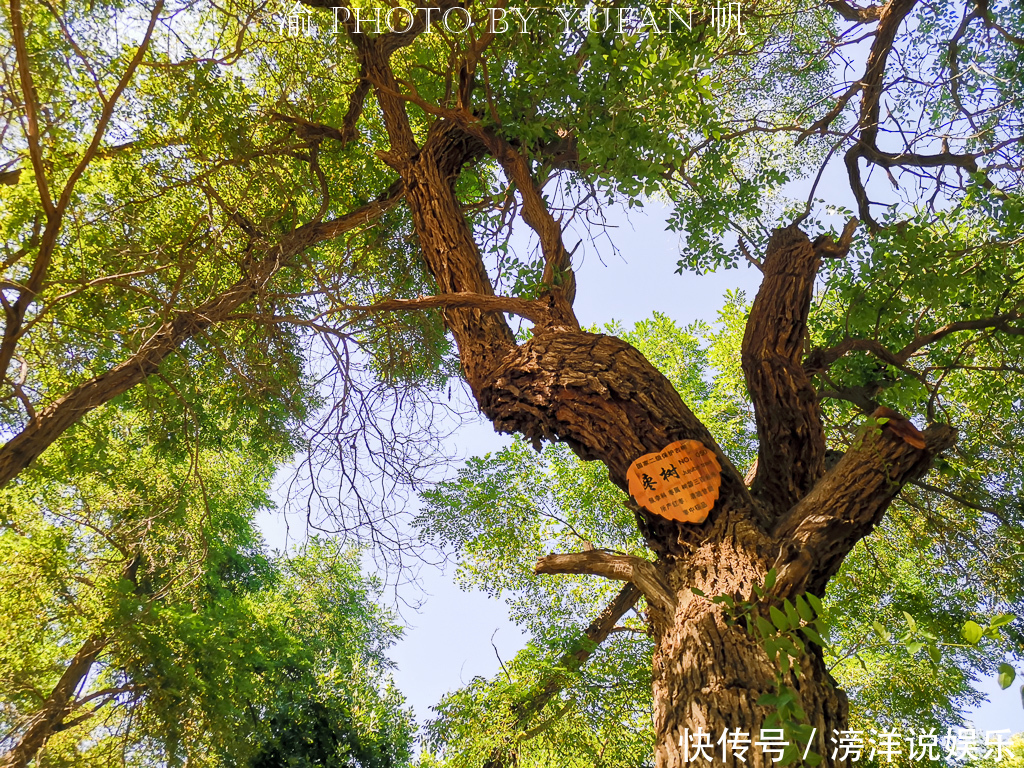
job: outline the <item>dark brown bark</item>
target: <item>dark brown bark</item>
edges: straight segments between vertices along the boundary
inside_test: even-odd
[[[742,344],[742,366],[754,406],[759,445],[756,476],[752,486],[752,493],[766,498],[775,509],[786,509],[804,495],[824,472],[825,437],[814,388],[802,364],[807,318],[813,293],[813,283],[822,259],[807,237],[796,225],[775,231],[769,243],[763,265],[764,278],[751,310]]]
[[[44,704],[24,728],[22,736],[13,748],[0,757],[0,768],[25,768],[35,757],[53,733],[57,731],[64,720],[73,711],[75,694],[105,646],[106,641],[98,637],[92,637],[85,641],[67,667]]]
[[[644,453],[655,451],[676,440],[695,439],[714,449],[723,467],[723,493],[747,497],[742,479],[703,424],[685,404],[667,379],[637,350],[619,338],[567,329],[544,330],[506,356],[491,373],[491,381],[476,391],[482,409],[499,431],[520,433],[532,440],[561,440],[569,443],[585,460],[598,459],[607,465],[612,482],[626,490],[626,473],[631,462]]]

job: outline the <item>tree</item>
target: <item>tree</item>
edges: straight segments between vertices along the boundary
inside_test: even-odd
[[[511,615],[533,640],[491,680],[478,680],[443,699],[427,729],[439,763],[451,768],[484,764],[632,766],[641,762],[653,739],[649,679],[653,649],[631,584],[617,596],[609,584],[584,577],[534,577],[534,564],[550,550],[592,549],[650,558],[619,490],[592,464],[583,463],[562,445],[549,445],[538,455],[522,440],[497,453],[469,461],[456,478],[428,491],[418,523],[425,538],[446,550],[457,561],[459,583],[506,597]],[[1001,659],[1019,654],[1020,636],[1006,620],[1022,612],[1019,572],[1009,567],[999,543],[968,519],[958,520],[954,535],[941,507],[923,520],[914,497],[895,500],[878,533],[854,548],[832,581],[816,626],[828,644],[821,649],[830,672],[850,695],[850,743],[863,743],[858,765],[947,765],[927,758],[966,751],[966,741],[952,747],[947,735],[978,727],[981,741],[1000,738],[982,718],[966,723],[963,709],[980,702],[971,682],[1003,673]],[[703,323],[682,329],[660,314],[629,331],[613,325],[603,330],[621,336],[652,360],[715,433],[729,455],[753,458],[756,442],[738,359],[747,307],[742,296],[732,295],[713,326]],[[870,760],[872,743],[885,733],[898,733],[897,754]],[[966,558],[982,578],[964,578]],[[575,630],[600,613],[600,617],[582,634]],[[839,735],[832,734],[826,748],[836,750]],[[941,745],[927,750],[929,732]]]
[[[149,435],[132,433],[139,422],[124,408],[114,417],[86,425],[39,460],[32,479],[6,494],[0,533],[0,702],[0,764],[11,768],[29,765],[150,765],[223,765],[396,766],[408,761],[411,719],[387,679],[386,650],[400,631],[374,602],[381,585],[360,575],[359,553],[327,542],[310,541],[303,554],[268,556],[253,523],[255,514],[268,505],[267,486],[274,461],[257,462],[255,451],[202,450],[185,456],[149,444]]]
[[[816,638],[805,631],[796,667],[765,650],[774,615],[793,605],[811,611],[854,547],[881,523],[900,494],[928,520],[951,499],[978,513],[978,531],[1019,546],[1015,412],[1020,361],[1020,9],[1008,4],[893,1],[871,6],[750,4],[742,37],[699,12],[668,35],[669,8],[618,13],[615,23],[522,23],[528,33],[504,34],[483,6],[440,4],[452,23],[431,26],[427,9],[385,9],[385,29],[374,29],[350,7],[298,14],[323,34],[288,39],[289,23],[260,25],[263,6],[154,7],[144,19],[105,5],[24,8],[15,0],[6,11],[8,106],[18,118],[4,140],[6,196],[3,366],[10,439],[0,451],[0,483],[16,488],[24,471],[89,413],[160,379],[164,401],[208,412],[189,365],[205,360],[239,385],[237,409],[262,428],[301,431],[306,407],[339,394],[329,413],[349,414],[349,345],[361,345],[376,380],[406,386],[437,384],[449,371],[447,332],[474,402],[498,430],[566,444],[582,459],[600,463],[623,492],[631,463],[678,440],[696,440],[714,452],[722,469],[720,495],[705,523],[684,526],[631,505],[649,559],[594,550],[549,555],[537,563],[538,573],[584,574],[628,581],[643,594],[654,648],[652,672],[656,766],[679,765],[688,734],[736,728],[756,733],[779,711],[800,712],[807,753],[836,766],[822,736],[847,727],[847,698],[832,682]],[[758,442],[750,485],[714,434],[651,361],[621,337],[582,330],[574,315],[570,210],[611,198],[636,204],[652,194],[669,197],[685,239],[681,267],[700,271],[746,260],[764,273],[745,325],[739,356]],[[814,195],[828,163],[842,155],[858,219]],[[343,384],[329,393],[315,379],[326,371],[298,363],[306,332],[321,334]],[[508,250],[507,223],[517,213],[533,232],[537,250],[520,258]],[[786,182],[804,176],[816,179],[806,203],[784,200]],[[127,51],[96,31],[106,20],[137,45]],[[729,618],[745,610],[760,637]],[[506,314],[533,324],[517,336]],[[454,20],[468,17],[481,23],[460,34]],[[848,81],[840,62],[858,58]],[[944,453],[943,472],[924,478]]]

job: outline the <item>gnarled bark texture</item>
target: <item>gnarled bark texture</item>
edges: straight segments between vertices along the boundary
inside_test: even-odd
[[[680,601],[673,614],[653,614],[652,621],[657,646],[653,671],[655,728],[657,735],[656,766],[669,768],[696,763],[726,766],[773,766],[772,756],[756,745],[768,711],[756,703],[762,694],[775,692],[775,665],[767,658],[764,648],[743,627],[728,624],[718,607],[691,591],[694,586],[709,595],[724,594],[749,596],[753,585],[763,582],[765,562],[774,547],[764,532],[742,519],[719,525],[711,537],[689,558],[669,571],[668,578]],[[833,683],[816,648],[809,659],[802,660],[800,679],[791,674],[786,682],[790,688],[798,692],[810,725],[816,729],[810,748],[827,758],[829,751],[820,736],[847,727],[847,697]],[[737,739],[733,744],[719,742],[724,733]],[[701,743],[710,745],[700,752]]]

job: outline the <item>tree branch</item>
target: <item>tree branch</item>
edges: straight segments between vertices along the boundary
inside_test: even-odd
[[[76,691],[88,675],[94,663],[106,645],[106,640],[99,637],[90,637],[82,645],[66,668],[42,707],[28,722],[22,735],[10,750],[0,756],[0,768],[25,768],[35,757],[72,709],[72,699]]]
[[[283,263],[310,246],[370,222],[396,203],[397,196],[378,200],[335,220],[308,224],[294,230],[276,243],[264,246],[257,252],[249,255],[244,266],[245,275],[227,290],[191,310],[176,312],[174,318],[165,322],[130,358],[107,371],[84,382],[38,412],[37,416],[0,449],[0,487],[6,485],[67,430],[89,412],[130,389],[157,371],[162,361],[187,340],[217,323],[229,319],[238,307],[258,294],[277,272]]]
[[[889,0],[882,7],[872,6],[872,13],[877,9],[878,26],[875,32],[875,38],[868,56],[864,75],[858,84],[861,95],[860,113],[857,124],[860,134],[856,142],[846,153],[844,159],[852,192],[857,203],[860,218],[874,231],[880,228],[870,211],[870,202],[860,174],[859,160],[870,152],[881,155],[876,145],[877,134],[880,122],[880,106],[887,63],[897,32],[918,0]],[[841,0],[829,6],[851,20],[860,22],[862,11]],[[852,90],[846,93],[852,96]]]
[[[617,555],[600,550],[591,550],[583,552],[547,555],[536,562],[534,570],[535,574],[578,574],[595,575],[610,579],[630,582],[636,586],[648,601],[666,611],[670,615],[674,615],[676,600],[652,563],[637,557],[624,555]]]
[[[722,469],[721,493],[707,521],[699,526],[685,525],[642,512],[648,542],[660,554],[682,554],[673,549],[681,540],[699,539],[718,516],[735,505],[747,509],[755,507],[739,473],[704,424],[689,409],[667,379],[636,349],[616,337],[563,329],[543,330],[502,359],[492,378],[476,393],[481,409],[499,431],[518,432],[539,446],[542,440],[566,441],[583,460],[602,460],[613,483],[628,493],[627,472],[631,463],[644,454],[658,451],[676,440],[697,440],[714,452]]]
[[[559,666],[574,671],[578,669],[591,657],[598,646],[606,640],[608,636],[619,629],[615,625],[637,603],[642,593],[633,583],[627,583],[584,632],[584,636],[593,643],[594,647],[584,646],[573,652],[565,654],[560,660]],[[523,729],[534,715],[540,712],[554,696],[566,686],[567,679],[565,674],[554,674],[542,684],[538,693],[526,701],[516,706],[515,711],[518,729]],[[496,748],[482,768],[503,768],[510,763],[500,749]],[[519,740],[521,741],[536,735],[552,722],[550,719],[522,735]]]
[[[869,23],[878,20],[881,14],[882,6],[872,5],[865,8],[861,8],[843,0],[828,0],[826,4],[842,16],[846,20],[857,23]]]
[[[796,225],[775,231],[770,239],[764,261],[764,278],[748,318],[742,346],[742,365],[748,389],[754,404],[759,443],[757,474],[751,489],[755,496],[762,495],[774,509],[787,509],[806,493],[823,473],[825,442],[815,391],[801,361],[814,280],[821,262],[821,252]]]
[[[330,309],[331,313],[346,311],[366,313],[397,311],[412,311],[444,308],[471,308],[490,312],[507,313],[521,316],[539,324],[546,324],[549,320],[549,311],[542,300],[527,300],[510,297],[477,294],[466,292],[456,292],[447,294],[411,299],[392,299],[369,305],[339,305]]]
[[[779,576],[774,592],[780,599],[805,591],[819,594],[857,541],[867,536],[881,520],[890,503],[906,484],[922,477],[930,467],[934,456],[956,443],[957,430],[945,425],[934,425],[923,433],[924,449],[915,447],[916,438],[908,434],[896,418],[879,429],[870,424],[861,429],[857,441],[803,499],[778,520],[771,533],[779,543],[780,552],[774,564]]]
[[[536,233],[539,237],[545,264],[542,280],[552,290],[558,288],[570,306],[575,298],[576,283],[574,274],[571,268],[570,255],[563,242],[561,227],[551,214],[535,182],[526,158],[506,141],[492,131],[486,130],[475,120],[467,125],[467,130],[480,138],[501,164],[509,178],[516,186],[523,198],[523,219]],[[571,318],[571,324],[578,327],[574,314]]]
[[[39,109],[31,73],[19,0],[11,0],[12,34],[14,41],[28,124],[27,139],[34,172],[46,220],[37,255],[29,277],[10,311],[5,313],[6,317],[3,339],[0,343],[0,377],[5,376],[20,339],[25,315],[43,285],[63,223],[63,219],[77,183],[98,152],[117,103],[147,52],[160,14],[163,8],[163,0],[157,0],[152,12],[142,40],[109,98],[101,98],[102,108],[92,137],[83,155],[72,170],[55,204],[50,197],[39,140],[38,113]]]
[[[358,38],[360,56],[370,82],[374,84],[389,138],[390,151],[381,155],[402,176],[407,201],[426,266],[438,286],[438,293],[469,293],[493,297],[494,290],[481,256],[454,189],[454,179],[464,163],[478,156],[483,149],[479,139],[468,135],[462,127],[452,120],[438,120],[430,127],[423,149],[417,147],[388,57],[391,49],[379,39]],[[505,355],[515,347],[515,338],[501,314],[473,309],[452,309],[444,316],[456,340],[467,380],[473,390],[477,392]]]
[[[968,330],[979,330],[994,329],[1013,335],[1024,335],[1024,327],[1012,324],[1022,319],[1020,314],[1012,312],[988,317],[948,323],[928,333],[918,335],[897,352],[893,352],[875,339],[850,338],[832,347],[814,349],[806,357],[804,363],[804,371],[811,375],[824,371],[841,358],[851,352],[862,351],[869,352],[886,364],[906,370],[908,361],[924,348],[952,334]]]

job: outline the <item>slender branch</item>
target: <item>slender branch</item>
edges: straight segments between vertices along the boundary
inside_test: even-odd
[[[11,0],[10,11],[12,40],[14,44],[26,118],[26,139],[29,150],[29,154],[41,203],[48,219],[54,216],[55,212],[54,204],[49,191],[40,141],[39,118],[39,106],[37,102],[37,95],[31,71],[20,0]]]
[[[110,97],[102,101],[103,106],[91,140],[82,157],[70,173],[57,202],[53,204],[45,178],[41,147],[39,143],[36,96],[30,70],[19,0],[11,0],[12,27],[28,122],[27,136],[33,168],[46,218],[46,223],[32,270],[11,311],[7,314],[2,343],[0,343],[0,377],[4,376],[13,357],[22,332],[22,326],[27,310],[38,294],[48,271],[66,210],[78,181],[94,158],[103,139],[117,103],[147,52],[160,14],[163,8],[163,0],[157,0],[142,40]]]
[[[536,233],[539,237],[545,264],[542,280],[553,289],[557,284],[570,306],[575,296],[576,282],[571,267],[570,254],[564,245],[561,228],[552,215],[541,193],[534,180],[525,156],[492,131],[487,130],[476,120],[467,124],[467,130],[480,138],[502,165],[503,169],[519,191],[523,199],[522,218]],[[573,324],[578,325],[573,316]]]
[[[973,320],[961,321],[949,323],[929,333],[918,336],[897,353],[897,358],[904,362],[924,347],[934,343],[951,334],[966,330],[974,330],[995,329],[1013,335],[1024,335],[1024,327],[1011,325],[1012,322],[1021,320],[1021,316],[1016,313],[1005,313],[1005,314]]]
[[[849,102],[860,90],[863,85],[859,82],[854,82],[837,101],[833,108],[807,128],[800,133],[795,142],[798,145],[813,133],[818,132],[824,133],[831,125],[843,110]]]
[[[227,290],[190,310],[176,312],[173,318],[168,320],[128,359],[105,372],[82,383],[38,412],[37,416],[0,449],[0,488],[11,481],[69,428],[89,412],[135,386],[157,371],[162,361],[189,339],[215,324],[229,319],[238,307],[258,294],[275,275],[282,264],[308,247],[372,221],[396,203],[397,197],[378,200],[335,220],[304,225],[272,243],[250,253],[244,266],[245,275]]]
[[[339,305],[330,309],[331,313],[346,311],[366,313],[423,310],[442,308],[472,308],[492,312],[516,314],[539,324],[548,322],[548,311],[542,300],[527,300],[510,297],[477,294],[469,292],[452,293],[413,299],[393,299],[370,305]]]
[[[641,592],[634,584],[626,583],[616,596],[592,622],[583,634],[594,645],[580,647],[577,651],[564,654],[558,665],[572,671],[578,670],[593,654],[597,647],[619,628],[615,625],[639,600]],[[533,716],[541,711],[566,686],[568,679],[564,673],[556,673],[541,684],[538,693],[515,707],[517,728],[523,729]],[[510,764],[501,749],[495,748],[483,768],[503,768]],[[521,734],[517,741],[523,741],[535,736],[553,723],[555,718],[551,718]]]
[[[601,550],[592,550],[584,552],[548,555],[538,560],[533,571],[538,574],[580,574],[595,575],[610,579],[631,582],[639,589],[650,603],[658,606],[671,615],[675,612],[676,600],[652,563],[637,557],[624,555],[617,555]]]
[[[1012,525],[995,507],[983,505],[972,501],[961,495],[952,491],[930,484],[921,480],[917,480],[909,483],[923,490],[943,496],[970,509],[990,514],[998,519],[1003,525]]]
[[[924,348],[952,334],[968,330],[980,330],[993,329],[1012,335],[1024,335],[1024,327],[1012,324],[1022,319],[1018,313],[1010,312],[989,317],[948,323],[928,333],[920,334],[898,351],[894,353],[875,339],[850,338],[830,348],[817,348],[808,354],[804,362],[804,370],[811,375],[824,371],[841,358],[852,352],[861,351],[869,352],[882,361],[895,367],[911,372],[907,367],[909,360]]]

